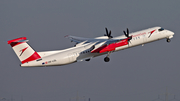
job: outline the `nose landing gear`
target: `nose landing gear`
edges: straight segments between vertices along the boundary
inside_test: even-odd
[[[168,38],[167,39],[166,41],[168,42],[168,43],[172,41]]]

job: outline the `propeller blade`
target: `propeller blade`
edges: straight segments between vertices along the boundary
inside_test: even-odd
[[[108,35],[110,38],[111,34],[111,29]]]
[[[127,27],[127,35],[129,38],[129,31]]]
[[[105,28],[106,32],[107,37],[108,35],[108,30],[109,29]]]
[[[109,38],[113,38],[113,36],[111,36],[111,29],[109,33]]]
[[[123,31],[125,36],[128,37],[125,31]]]
[[[132,39],[132,35],[131,37],[130,35],[128,40],[130,41]]]
[[[114,38],[111,36],[111,29],[109,32],[107,28],[105,28],[106,32],[107,33],[103,35],[106,36],[110,39],[110,38]]]
[[[131,41],[130,41],[132,38],[132,36],[129,36],[129,29],[127,27],[127,32],[125,31],[123,31],[125,36],[127,37],[128,45],[128,47],[130,42],[131,44]]]
[[[129,36],[129,29],[127,27],[127,32],[125,31],[123,31],[125,36],[128,38]]]

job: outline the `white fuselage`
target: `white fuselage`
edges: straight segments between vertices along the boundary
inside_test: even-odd
[[[20,65],[23,67],[40,66],[49,66],[64,65],[72,63],[79,61],[81,61],[95,57],[101,55],[106,54],[109,52],[99,53],[91,53],[92,49],[93,51],[94,45],[96,48],[96,42],[91,42],[93,43],[88,43],[74,47],[63,50],[54,51],[44,52],[38,52],[38,53],[41,57],[41,59],[36,60],[26,63]],[[166,38],[168,39],[173,37],[174,33],[168,30],[164,30],[160,31],[158,30],[162,27],[155,27],[151,28],[136,32],[129,34],[132,35],[132,41],[131,39],[129,45],[119,46],[121,47],[116,47],[114,51],[117,51],[132,47],[139,45],[143,45],[143,44],[158,40]],[[123,34],[122,36],[115,37],[112,39],[121,39],[126,38]]]

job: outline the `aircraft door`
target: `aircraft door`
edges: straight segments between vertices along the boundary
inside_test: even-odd
[[[146,43],[147,41],[148,36],[149,35],[145,34],[143,36],[143,43]]]

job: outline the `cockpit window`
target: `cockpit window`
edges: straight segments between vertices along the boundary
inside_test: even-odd
[[[157,30],[159,31],[163,31],[165,29],[161,28],[159,29]]]

